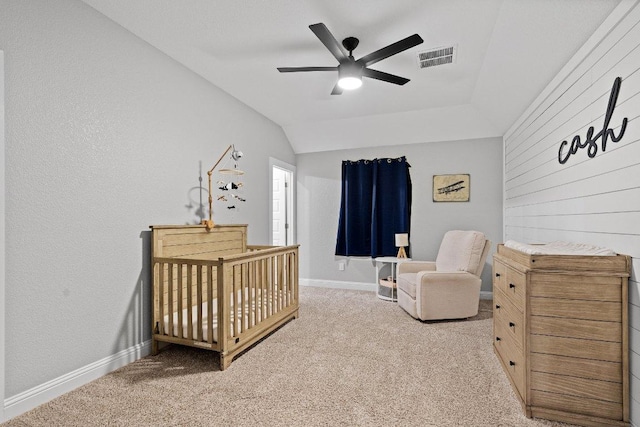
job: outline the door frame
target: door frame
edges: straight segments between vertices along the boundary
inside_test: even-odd
[[[268,220],[269,240],[269,244],[273,244],[273,171],[274,167],[290,172],[291,176],[290,198],[291,214],[289,231],[291,231],[292,244],[296,244],[297,240],[297,231],[296,198],[297,188],[296,184],[297,180],[296,175],[296,167],[290,164],[275,158],[271,157],[269,159],[269,186],[268,209],[269,215]]]
[[[5,289],[5,261],[6,257],[5,252],[5,224],[6,220],[5,203],[6,194],[5,171],[5,154],[6,150],[5,137],[5,92],[4,69],[4,52],[0,49],[0,187],[2,190],[2,195],[0,198],[0,212],[3,218],[0,224],[0,301],[3,301],[0,305],[0,422],[5,422],[5,351],[6,347],[5,338],[5,311],[6,306]]]

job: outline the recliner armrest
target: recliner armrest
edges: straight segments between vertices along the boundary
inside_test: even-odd
[[[426,271],[417,276],[416,279],[417,284],[424,286],[452,286],[454,287],[481,284],[481,280],[479,277],[465,271],[451,272]]]
[[[417,273],[423,271],[436,271],[436,266],[435,262],[429,261],[407,261],[398,264],[397,271],[398,274],[407,273]]]

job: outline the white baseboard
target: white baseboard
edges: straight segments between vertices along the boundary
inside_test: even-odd
[[[480,299],[483,300],[491,300],[493,299],[493,295],[492,291],[481,291],[480,294]]]
[[[337,281],[328,280],[306,279],[301,278],[298,285],[303,286],[330,288],[338,289],[357,290],[366,291],[377,292],[377,287],[374,283],[364,282],[359,282]]]
[[[150,354],[151,350],[151,340],[149,340],[92,363],[83,367],[4,400],[4,415],[6,419],[1,421],[6,421],[64,394],[90,382],[132,362]]]

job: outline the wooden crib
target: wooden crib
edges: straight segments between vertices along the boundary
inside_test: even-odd
[[[247,225],[217,225],[208,232],[203,224],[179,226],[152,226],[153,308],[152,354],[157,354],[160,342],[172,343],[218,351],[221,371],[226,369],[237,355],[290,320],[298,317],[298,245],[284,247],[247,245]]]

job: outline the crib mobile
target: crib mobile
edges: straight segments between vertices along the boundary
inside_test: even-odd
[[[238,168],[238,160],[243,156],[243,152],[236,149],[234,144],[230,144],[211,169],[207,171],[208,179],[208,192],[209,218],[202,220],[201,224],[205,225],[206,229],[210,230],[214,227],[213,214],[213,193],[212,176],[215,170],[224,159],[227,154],[231,151],[230,159],[233,161],[233,167],[224,167],[218,170],[219,175],[231,176],[231,180],[225,180],[221,179],[217,181],[217,188],[220,192],[217,196],[217,201],[227,203],[227,210],[237,210],[235,202],[245,203],[247,200],[236,192],[243,188],[243,182],[233,179],[244,175],[244,171]]]

